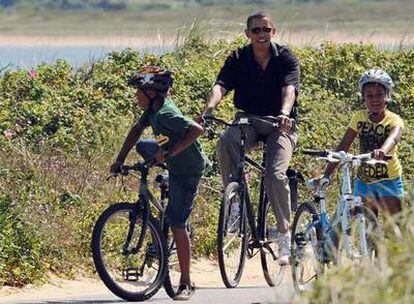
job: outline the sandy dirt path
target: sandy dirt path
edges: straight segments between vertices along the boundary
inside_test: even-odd
[[[33,286],[27,286],[21,289],[16,288],[4,287],[0,290],[0,303],[7,302],[7,303],[23,301],[29,299],[36,301],[49,298],[61,299],[65,299],[87,295],[100,294],[109,292],[102,282],[98,278],[84,278],[73,280],[68,280],[52,278],[50,283],[44,285],[39,287]],[[216,261],[201,258],[196,260],[192,264],[192,278],[197,287],[224,287],[220,276],[219,267]],[[266,286],[267,284],[264,278],[259,255],[250,260],[246,261],[242,279],[239,286]],[[290,287],[290,269],[286,269],[283,283]]]

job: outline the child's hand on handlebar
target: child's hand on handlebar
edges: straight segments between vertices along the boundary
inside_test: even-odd
[[[385,158],[386,152],[384,150],[380,149],[376,149],[372,151],[372,157],[377,160],[384,160]]]

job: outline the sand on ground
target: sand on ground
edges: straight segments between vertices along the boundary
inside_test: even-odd
[[[68,280],[60,278],[52,277],[49,283],[42,286],[37,286],[29,285],[23,288],[18,288],[6,287],[0,288],[0,304],[2,301],[12,302],[30,298],[34,300],[39,300],[47,298],[62,299],[77,297],[84,295],[89,295],[106,293],[110,292],[99,279],[97,275],[94,277],[83,277],[72,280]],[[218,262],[216,261],[204,258],[198,258],[192,262],[191,270],[192,278],[197,287],[224,287],[219,270]],[[253,258],[246,261],[244,270],[240,286],[266,286],[267,284],[264,278],[260,258],[260,253]],[[285,283],[290,282],[290,269],[285,270],[283,282]]]

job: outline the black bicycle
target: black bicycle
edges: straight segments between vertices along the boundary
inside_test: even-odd
[[[156,185],[160,192],[160,196],[158,200],[149,189],[148,180],[149,171],[153,167],[160,167],[165,170],[165,164],[151,163],[137,163],[132,166],[123,165],[120,174],[124,176],[137,171],[140,175],[139,199],[135,203],[127,202],[117,203],[109,207],[101,214],[96,223],[92,235],[92,248],[93,260],[97,271],[104,284],[116,295],[128,301],[143,301],[153,296],[163,284],[168,295],[173,299],[178,288],[180,275],[178,261],[175,244],[167,222],[165,212],[169,197],[169,186],[167,173],[156,175],[155,180]],[[155,207],[157,218],[153,215],[151,205]]]
[[[234,181],[230,182],[225,189],[220,211],[218,229],[218,257],[221,276],[226,287],[233,288],[237,286],[241,278],[246,256],[250,260],[260,251],[263,272],[268,285],[273,286],[281,283],[286,266],[279,266],[278,255],[277,232],[277,221],[271,208],[265,192],[264,183],[266,153],[264,151],[261,164],[246,155],[245,147],[246,133],[246,127],[251,125],[253,121],[269,124],[276,129],[280,126],[274,117],[256,118],[240,118],[232,123],[211,116],[203,117],[206,124],[206,130],[210,140],[216,133],[214,124],[217,123],[229,127],[237,127],[241,131],[239,160],[238,165],[238,173]],[[250,197],[245,169],[247,164],[258,170],[260,177],[260,189],[258,201],[258,209],[257,222]],[[289,168],[287,174],[292,185],[296,185],[297,181],[303,179],[301,173]],[[296,208],[296,197],[292,197],[292,209]],[[296,189],[292,189],[291,194],[296,195]],[[260,140],[265,143],[264,137]]]

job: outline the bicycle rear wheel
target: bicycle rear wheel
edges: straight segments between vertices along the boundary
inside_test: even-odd
[[[318,221],[319,217],[315,207],[310,203],[304,203],[299,206],[296,212],[292,228],[292,233],[291,248],[292,252],[291,263],[292,279],[295,290],[299,292],[310,289],[314,280],[323,272],[324,266],[322,262],[321,249],[319,245],[321,242],[321,228],[314,223]]]
[[[238,214],[234,212],[234,208],[240,210],[244,203],[244,197],[243,192],[239,184],[235,182],[232,182],[226,187],[222,204],[220,210],[218,232],[218,258],[221,276],[226,287],[229,288],[233,288],[237,286],[241,278],[244,266],[247,245],[246,228],[246,221],[245,212]]]
[[[94,263],[97,271],[104,284],[116,295],[123,299],[130,301],[143,301],[153,296],[158,290],[162,284],[165,278],[167,261],[165,240],[156,221],[150,217],[147,228],[143,232],[143,222],[141,214],[138,204],[120,203],[111,206],[104,211],[98,219],[93,230],[92,239],[92,251]],[[140,234],[143,238],[142,246],[136,248]],[[127,243],[127,235],[132,236],[128,245]]]
[[[373,212],[369,209],[363,206],[356,206],[350,210],[348,222],[348,227],[347,231],[340,234],[339,247],[337,259],[337,263],[340,265],[347,263],[347,261],[351,263],[357,263],[364,260],[374,261],[378,250],[377,244],[380,238],[380,230],[377,219]]]
[[[265,279],[269,286],[273,287],[278,285],[282,282],[285,271],[288,266],[280,266],[278,256],[277,229],[277,221],[271,206],[267,203],[265,214],[264,218],[262,220],[261,227],[264,227],[265,235],[265,242],[262,247],[260,252],[261,254],[261,259],[262,267]]]

